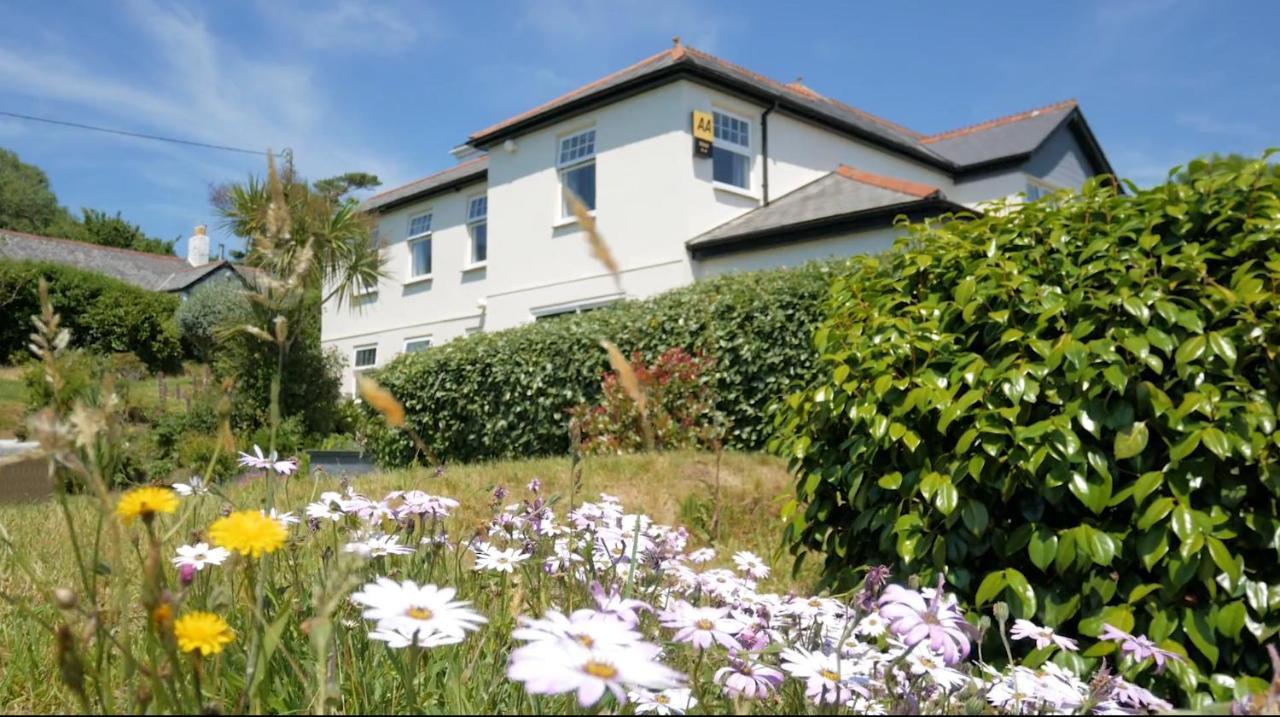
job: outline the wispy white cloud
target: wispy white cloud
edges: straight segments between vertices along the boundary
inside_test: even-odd
[[[117,121],[121,126],[201,141],[253,148],[294,149],[301,170],[313,177],[355,169],[374,172],[393,180],[411,175],[392,158],[382,157],[361,142],[354,127],[344,126],[341,113],[335,111],[324,83],[306,63],[256,55],[215,35],[204,18],[191,9],[144,0],[131,0],[125,6],[125,20],[138,31],[136,53],[147,60],[141,72],[135,67],[128,77],[109,71],[110,64],[86,51],[73,56],[62,46],[0,47],[0,85],[9,91],[83,110],[80,116]],[[172,148],[155,143],[138,146],[159,154],[172,156]]]
[[[1175,115],[1174,119],[1177,124],[1203,134],[1231,137],[1239,139],[1257,140],[1265,138],[1267,134],[1259,124],[1252,122],[1224,118],[1212,115],[1206,112],[1183,112]]]
[[[259,3],[260,13],[274,25],[278,33],[289,41],[310,49],[333,50],[373,54],[395,53],[410,47],[417,41],[438,38],[445,32],[442,16],[430,5],[423,3],[389,2],[359,2],[355,0],[336,0],[326,3],[297,0],[270,0]]]

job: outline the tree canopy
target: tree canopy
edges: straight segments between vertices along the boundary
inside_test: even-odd
[[[78,219],[59,203],[45,172],[35,165],[22,162],[15,153],[0,148],[0,228],[158,254],[171,254],[176,240],[164,240],[147,236],[140,227],[124,219],[118,211],[113,217],[104,211],[90,208],[81,208],[82,218]]]

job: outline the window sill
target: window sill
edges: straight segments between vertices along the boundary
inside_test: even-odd
[[[713,181],[713,189],[717,191],[744,197],[759,202],[760,198],[757,194],[748,190],[732,185]]]
[[[572,216],[565,217],[553,222],[552,227],[554,229],[558,229],[573,226],[579,223],[576,216],[570,215]],[[594,217],[597,215],[595,209],[588,212],[589,216]]]
[[[433,274],[427,274],[425,275],[417,276],[404,280],[403,284],[407,286],[417,284],[430,282],[433,278]]]
[[[487,261],[483,261],[470,264],[463,267],[461,271],[464,273],[480,270],[487,269]]]
[[[363,291],[359,292],[355,292],[351,295],[353,299],[361,299],[361,300],[370,298],[378,296],[378,289]]]

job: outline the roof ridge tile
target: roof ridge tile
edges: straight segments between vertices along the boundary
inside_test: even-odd
[[[1069,108],[1078,107],[1078,102],[1074,99],[1067,99],[1048,105],[1001,117],[996,118],[979,123],[919,138],[922,144],[929,144],[972,134],[1008,124],[1033,118],[1043,114]]]
[[[834,172],[845,178],[885,189],[923,198],[942,193],[938,187],[873,173],[858,169],[841,163]]]

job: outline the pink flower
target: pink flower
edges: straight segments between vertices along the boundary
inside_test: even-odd
[[[728,666],[721,668],[714,674],[714,682],[721,684],[725,695],[731,697],[740,696],[749,699],[764,699],[770,696],[782,682],[784,677],[781,671],[761,664],[738,658],[734,651],[730,651]]]
[[[890,622],[890,630],[910,648],[926,640],[933,651],[942,655],[947,665],[953,665],[965,659],[969,653],[972,628],[954,605],[944,601],[941,589],[936,590],[931,600],[927,602],[919,592],[906,589],[898,585],[889,585],[879,600],[881,617]]]
[[[1119,643],[1122,651],[1132,656],[1134,660],[1140,662],[1149,658],[1155,661],[1157,673],[1162,673],[1168,660],[1183,660],[1182,655],[1157,647],[1154,642],[1145,636],[1135,636],[1121,630],[1109,624],[1103,624],[1104,629],[1099,639],[1115,641]]]
[[[1037,649],[1042,649],[1054,644],[1064,650],[1073,652],[1078,650],[1078,646],[1075,640],[1057,634],[1050,628],[1037,625],[1025,619],[1017,619],[1010,632],[1012,639],[1031,639],[1035,641]]]
[[[638,611],[653,611],[649,605],[640,600],[634,599],[624,599],[616,590],[606,593],[601,585],[597,582],[593,582],[590,589],[593,597],[597,604],[599,613],[615,619],[633,629],[639,622]]]

